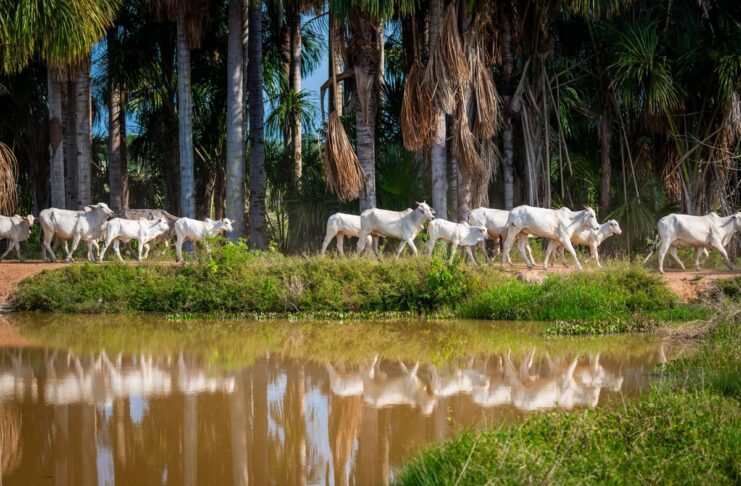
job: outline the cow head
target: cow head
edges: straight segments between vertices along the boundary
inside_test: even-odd
[[[421,212],[426,218],[430,220],[435,220],[434,211],[427,203],[423,201],[424,202],[417,202],[417,210]]]
[[[224,218],[218,222],[222,227],[222,231],[228,232],[232,232],[233,231],[232,222],[228,218]]]
[[[595,230],[599,230],[600,228],[595,211],[590,207],[585,206],[583,214],[583,223],[585,228]]]
[[[741,231],[741,212],[738,212],[733,216],[734,220],[734,230],[737,231]]]
[[[617,220],[612,219],[607,222],[607,227],[609,234],[614,235],[621,235],[622,231]]]
[[[36,218],[32,215],[30,214],[23,218],[28,224],[29,228],[33,226],[34,223]]]
[[[488,231],[486,227],[482,225],[478,225],[474,227],[472,227],[476,229],[476,241],[485,241],[488,237]]]
[[[156,228],[158,234],[163,234],[169,231],[170,229],[169,223],[168,223],[166,219],[162,218],[158,218],[160,219],[155,220],[154,228]]]
[[[84,212],[88,212],[97,210],[104,214],[108,217],[114,216],[114,211],[111,210],[106,203],[101,202],[93,205],[89,205],[84,207]]]

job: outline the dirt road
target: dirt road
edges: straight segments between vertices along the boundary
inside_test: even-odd
[[[25,262],[21,263],[10,261],[0,263],[0,309],[6,305],[14,290],[20,281],[26,278],[34,275],[46,269],[53,268],[60,268],[63,264],[59,263]]]

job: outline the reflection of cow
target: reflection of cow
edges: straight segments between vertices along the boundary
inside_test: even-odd
[[[489,379],[476,370],[470,369],[456,369],[449,373],[444,375],[440,374],[436,366],[431,365],[431,378],[430,382],[432,393],[438,397],[447,397],[459,394],[470,394],[489,386]]]
[[[472,395],[473,402],[482,407],[491,407],[509,404],[511,401],[511,388],[504,375],[503,360],[499,355],[497,368],[494,373],[490,373],[487,377],[487,385],[474,391]]]
[[[38,385],[33,373],[33,369],[29,366],[23,366],[21,353],[18,350],[11,355],[11,369],[0,373],[0,400],[6,400],[15,398],[20,400],[28,396],[35,400],[38,392]]]
[[[372,367],[377,362],[377,355],[374,359],[373,365],[361,364],[358,371],[354,372],[346,372],[343,365],[339,371],[331,363],[325,363],[325,368],[328,373],[331,392],[335,395],[343,397],[350,396],[359,396],[363,394],[364,388],[364,381],[367,381]]]
[[[417,376],[419,363],[415,364],[410,371],[401,361],[399,364],[402,370],[402,376],[390,378],[383,374],[378,372],[376,358],[364,382],[363,398],[365,403],[369,406],[376,408],[386,407],[396,405],[408,405],[420,409],[425,416],[431,414],[436,403],[436,398],[428,393],[425,386]]]

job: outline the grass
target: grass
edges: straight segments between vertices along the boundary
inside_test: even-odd
[[[379,262],[368,258],[287,257],[275,254],[249,252],[242,244],[215,247],[212,259],[203,258],[183,266],[168,264],[75,264],[44,272],[23,282],[15,293],[15,304],[19,310],[93,314],[97,313],[234,314],[330,315],[400,313],[502,320],[566,320],[626,318],[639,315],[657,319],[686,318],[697,311],[676,305],[678,300],[667,288],[661,278],[636,267],[614,264],[608,270],[548,276],[542,283],[521,281],[497,266],[476,267],[456,262],[450,265],[437,258],[406,258]]]
[[[741,377],[739,373],[741,338],[738,322],[727,322],[720,325],[698,353],[669,365],[661,382],[651,391],[633,400],[611,402],[607,407],[568,414],[548,413],[533,414],[520,424],[502,426],[480,433],[467,430],[451,440],[428,449],[411,461],[400,473],[395,483],[399,485],[508,484],[541,483],[572,484],[738,484],[741,474]]]

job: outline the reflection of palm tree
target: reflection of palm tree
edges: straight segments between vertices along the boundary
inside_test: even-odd
[[[284,415],[283,419],[285,431],[286,447],[285,455],[288,460],[289,484],[302,485],[306,483],[306,428],[304,412],[305,386],[305,375],[303,365],[291,364],[287,374],[287,383],[283,409]]]
[[[268,435],[268,399],[267,394],[269,383],[267,358],[257,359],[253,367],[253,385],[252,389],[253,395],[252,401],[253,411],[252,441],[250,445],[251,454],[251,470],[250,477],[254,478],[254,484],[269,484],[269,476]]]
[[[363,401],[361,395],[342,397],[331,394],[328,427],[329,438],[332,455],[334,484],[340,486],[348,485],[347,466],[352,454],[354,441],[357,435],[360,422],[363,415]]]
[[[81,441],[80,447],[82,459],[82,480],[81,484],[84,486],[92,486],[98,484],[97,457],[97,414],[96,405],[85,403],[80,406],[81,419],[80,426],[81,433],[80,437]]]
[[[247,422],[246,399],[244,390],[243,377],[239,376],[236,380],[235,388],[229,397],[230,423],[230,427],[232,454],[232,483],[236,486],[246,486],[248,482],[247,439]]]
[[[2,482],[2,477],[7,477],[20,464],[22,456],[22,443],[20,415],[17,409],[10,405],[4,404],[0,404],[0,485]]]

